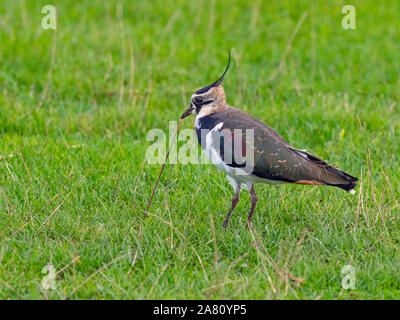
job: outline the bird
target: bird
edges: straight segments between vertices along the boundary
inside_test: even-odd
[[[229,60],[224,72],[215,82],[198,90],[191,96],[190,107],[181,114],[181,120],[192,114],[196,115],[194,128],[199,143],[213,164],[226,174],[229,182],[234,189],[235,193],[231,201],[231,205],[223,223],[222,227],[227,228],[230,217],[238,202],[241,189],[247,189],[251,196],[251,206],[247,216],[246,229],[250,224],[258,199],[254,187],[257,183],[276,184],[324,185],[340,188],[354,195],[357,178],[327,163],[323,160],[305,150],[294,148],[281,136],[269,126],[260,120],[241,110],[227,104],[223,82],[231,63],[231,54],[229,49]]]

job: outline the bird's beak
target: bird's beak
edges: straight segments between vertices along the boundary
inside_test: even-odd
[[[193,104],[191,104],[189,108],[181,115],[181,119],[184,119],[185,118],[192,113],[194,109]]]

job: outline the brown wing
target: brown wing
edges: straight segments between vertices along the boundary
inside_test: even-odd
[[[227,129],[233,131],[236,129],[241,129],[234,131],[236,135],[241,132],[243,142],[245,142],[245,152],[254,152],[254,168],[252,173],[257,176],[266,179],[292,183],[313,184],[325,184],[338,186],[348,190],[354,188],[354,183],[357,179],[340,170],[329,165],[324,161],[313,155],[301,150],[296,149],[290,146],[287,141],[283,138],[271,128],[261,121],[240,110],[230,107],[223,112],[225,113],[218,116],[223,123],[222,129]],[[251,129],[254,133],[254,142],[253,144],[251,134],[245,129]],[[230,166],[235,166],[235,162],[233,162]],[[232,135],[233,139],[237,139],[237,137]]]

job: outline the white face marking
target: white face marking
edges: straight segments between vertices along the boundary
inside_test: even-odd
[[[201,107],[200,111],[197,115],[198,118],[201,118],[208,115],[212,113],[212,110],[214,107],[212,103],[211,104],[204,106]]]
[[[210,114],[213,113],[214,110],[213,110],[216,106],[216,102],[217,98],[211,97],[207,93],[199,94],[193,94],[191,97],[191,104],[193,107],[192,113],[196,114],[196,99],[200,99],[202,103],[198,115],[197,113],[198,118],[201,118]]]
[[[195,129],[199,129],[198,130],[201,128],[199,118],[200,117],[196,116],[195,125]]]

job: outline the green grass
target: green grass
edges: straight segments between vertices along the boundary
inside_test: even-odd
[[[400,299],[400,225],[399,221],[400,63],[400,2],[350,1],[357,8],[357,30],[343,30],[341,25],[343,1],[256,1],[250,5],[245,1],[85,1],[52,1],[58,11],[57,31],[41,30],[41,9],[48,1],[4,1],[0,7],[0,299],[265,299]],[[213,82],[225,66],[228,48],[232,48],[233,64],[224,82],[228,103],[254,115],[274,128],[294,146],[307,149],[361,179],[356,197],[329,187],[257,185],[258,201],[251,233],[243,230],[251,197],[244,191],[226,232],[221,228],[233,191],[222,173],[210,165],[168,165],[162,177],[147,219],[143,219],[143,213],[161,166],[144,162],[147,132],[153,128],[168,129],[168,121],[177,119],[186,108],[193,90]],[[58,271],[55,290],[42,290],[42,268],[50,263]],[[341,268],[350,263],[356,270],[356,289],[342,290]],[[308,12],[295,35],[294,30],[304,12]],[[186,129],[193,125],[193,117],[182,123]]]

